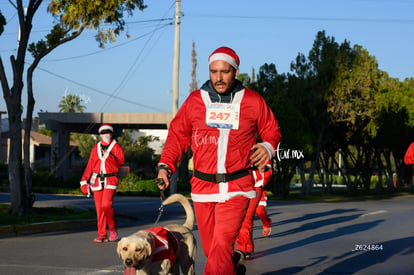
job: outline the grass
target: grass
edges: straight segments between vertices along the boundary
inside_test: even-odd
[[[8,204],[0,204],[0,226],[9,225],[16,225],[46,222],[64,220],[96,219],[96,215],[94,211],[90,211],[75,209],[64,208],[46,207],[44,208],[32,207],[27,214],[23,215],[12,215],[8,213],[10,205]]]
[[[0,204],[0,226],[9,225],[18,225],[45,222],[64,220],[96,219],[96,215],[95,211],[91,211],[76,209],[62,208],[46,207],[48,208],[36,207],[32,207],[26,215],[12,215],[7,212],[9,212],[10,204]],[[135,181],[127,183],[120,184],[117,190],[117,195],[122,196],[122,195],[135,196],[149,196],[158,197],[160,194],[159,188],[154,185],[152,180],[148,180],[139,182]],[[83,195],[80,190],[80,188],[74,188],[50,186],[33,186],[33,190],[35,193],[58,194]],[[9,192],[9,185],[0,185],[0,192]]]

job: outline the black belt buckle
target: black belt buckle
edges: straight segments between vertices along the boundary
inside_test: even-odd
[[[229,181],[227,179],[227,174],[220,173],[222,174],[215,174],[215,182],[218,183],[225,182]]]
[[[105,179],[105,174],[99,174],[100,181],[102,181],[102,183]]]

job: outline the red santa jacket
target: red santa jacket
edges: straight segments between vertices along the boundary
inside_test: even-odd
[[[178,162],[190,145],[193,153],[193,169],[209,174],[224,173],[230,173],[250,167],[251,148],[256,142],[255,134],[256,130],[262,139],[262,143],[268,150],[271,157],[273,157],[281,136],[277,122],[271,110],[267,105],[263,97],[254,91],[245,88],[236,92],[232,100],[231,107],[239,108],[238,119],[238,129],[215,128],[207,125],[208,115],[212,113],[208,107],[212,104],[208,91],[202,89],[192,92],[183,104],[170,124],[168,135],[159,164],[166,164],[174,174]],[[253,177],[249,175],[230,182],[212,183],[193,177],[191,181],[192,188],[191,193],[193,201],[200,202],[218,202],[225,201],[233,197],[241,195],[251,198],[256,196]]]
[[[81,179],[81,186],[89,184],[92,191],[102,190],[102,188],[115,189],[117,188],[118,182],[117,174],[120,166],[124,165],[124,153],[120,145],[115,140],[111,140],[113,141],[107,146],[106,152],[103,152],[101,142],[97,143],[93,148],[86,168],[85,169]]]
[[[406,165],[414,165],[414,142],[412,143],[411,144],[407,150],[405,154],[404,161]]]
[[[176,252],[178,248],[178,241],[174,235],[170,231],[163,227],[155,227],[153,228],[145,229],[145,231],[148,231],[153,234],[155,242],[155,247],[152,253],[151,260],[152,262],[161,261],[167,258],[170,262],[173,270],[176,259]]]

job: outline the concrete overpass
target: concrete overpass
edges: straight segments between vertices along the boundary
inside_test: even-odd
[[[103,123],[110,123],[114,128],[114,137],[121,135],[123,129],[168,129],[170,123],[172,119],[172,113],[64,113],[42,112],[39,115],[40,123],[45,124],[46,129],[52,130],[51,161],[51,170],[55,172],[57,177],[67,178],[69,174],[69,160],[68,156],[70,155],[69,136],[71,132],[97,134],[99,126]]]

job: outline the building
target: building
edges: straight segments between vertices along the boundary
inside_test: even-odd
[[[30,165],[33,169],[37,169],[42,168],[50,169],[51,161],[51,150],[52,138],[48,136],[35,131],[30,131]],[[9,159],[10,141],[8,119],[2,119],[0,129],[0,162],[8,164]],[[76,143],[71,141],[70,144],[70,151],[68,152],[68,156],[71,162],[79,159],[79,156]],[[22,145],[24,141],[24,130],[22,130]],[[1,116],[1,110],[0,113]]]

